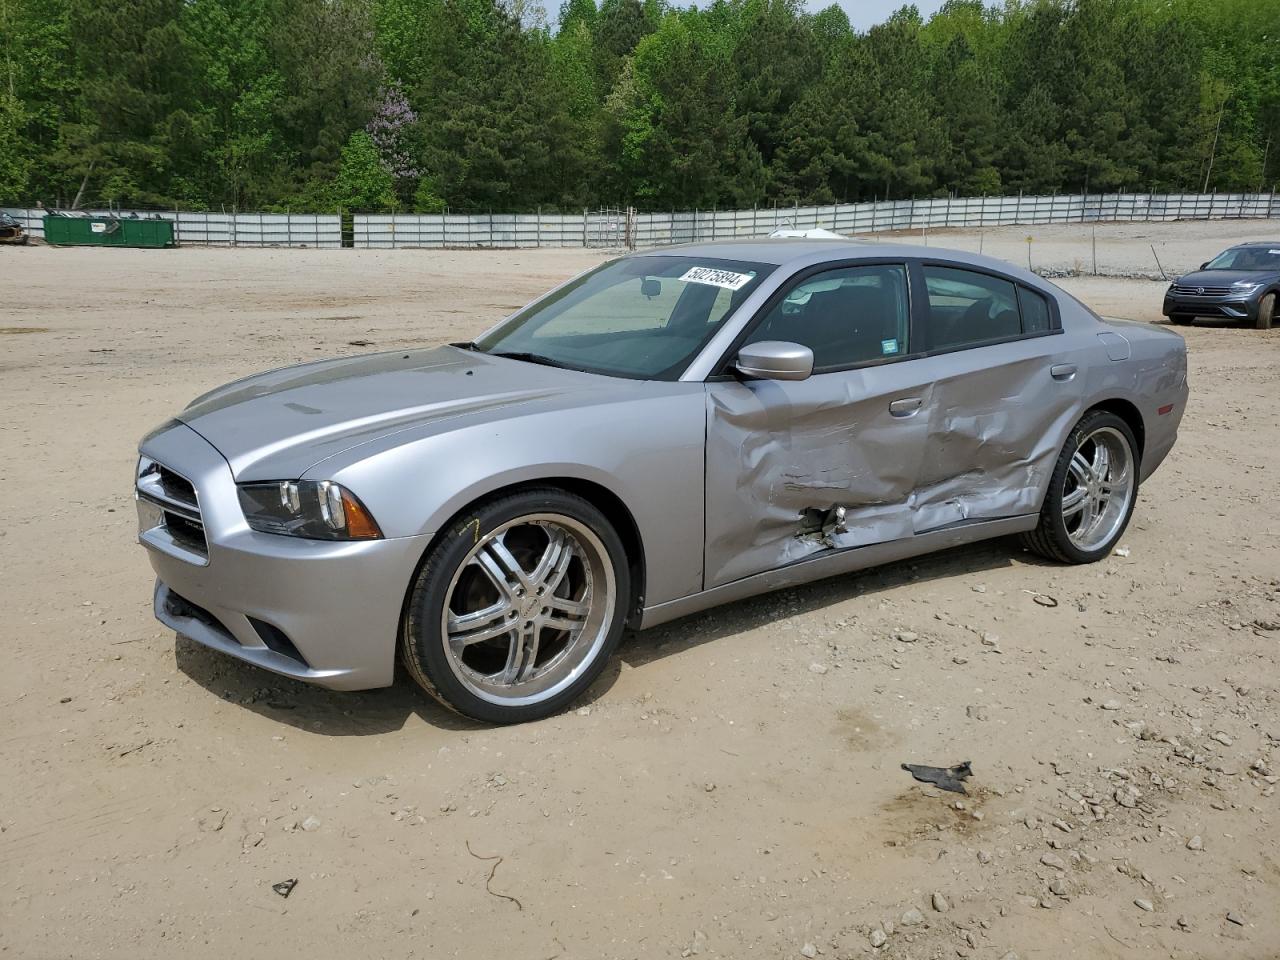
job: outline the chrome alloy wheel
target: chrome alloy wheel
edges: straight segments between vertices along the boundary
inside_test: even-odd
[[[480,537],[457,569],[446,593],[440,634],[452,672],[474,695],[493,703],[512,706],[535,704],[554,696],[575,680],[606,642],[616,603],[614,571],[603,543],[586,525],[561,514],[545,513],[516,518]]]
[[[1124,435],[1114,427],[1103,425],[1083,439],[1072,458],[1065,480],[1061,503],[1062,518],[1070,541],[1079,549],[1086,552],[1098,550],[1112,539],[1125,523],[1136,488],[1135,464],[1132,450]]]

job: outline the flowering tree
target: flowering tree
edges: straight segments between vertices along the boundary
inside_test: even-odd
[[[392,177],[396,194],[403,200],[413,196],[415,185],[422,175],[413,158],[412,141],[418,118],[399,83],[393,82],[381,89],[377,107],[366,129],[377,151],[382,166]]]

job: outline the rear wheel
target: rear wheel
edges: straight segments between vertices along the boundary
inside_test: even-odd
[[[1255,324],[1257,329],[1264,330],[1270,330],[1276,321],[1277,297],[1276,293],[1269,293],[1260,300]]]
[[[1085,415],[1070,435],[1061,453],[1052,476],[1037,528],[1025,536],[1025,542],[1033,550],[1050,559],[1076,564],[1094,562],[1108,555],[1125,531],[1135,505],[1138,486],[1137,446],[1130,428],[1120,417],[1106,411],[1096,410]]]
[[[484,722],[511,723],[540,719],[565,707],[596,679],[621,638],[630,592],[629,569],[621,540],[601,512],[584,499],[554,488],[527,490],[483,503],[462,516],[428,554],[411,593],[401,646],[403,660],[411,676],[432,695],[459,712]]]

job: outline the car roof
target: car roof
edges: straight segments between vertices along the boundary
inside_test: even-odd
[[[637,251],[629,256],[679,256],[737,260],[783,266],[790,264],[804,266],[847,259],[930,259],[935,258],[983,268],[1038,283],[1042,279],[1011,263],[968,251],[939,247],[852,239],[746,238],[742,239],[695,243]]]
[[[1236,249],[1244,247],[1280,247],[1280,240],[1273,241],[1261,240],[1256,240],[1252,241],[1247,241],[1233,245],[1230,249]]]

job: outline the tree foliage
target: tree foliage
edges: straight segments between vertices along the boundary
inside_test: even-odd
[[[1022,191],[1256,190],[1280,181],[1280,3],[1269,0],[952,0],[927,21],[909,4],[866,33],[855,31],[838,5],[810,12],[797,0],[705,0],[695,9],[660,0],[564,0],[553,27],[529,0],[0,0],[0,200],[244,208],[498,211],[628,204],[663,209]]]

